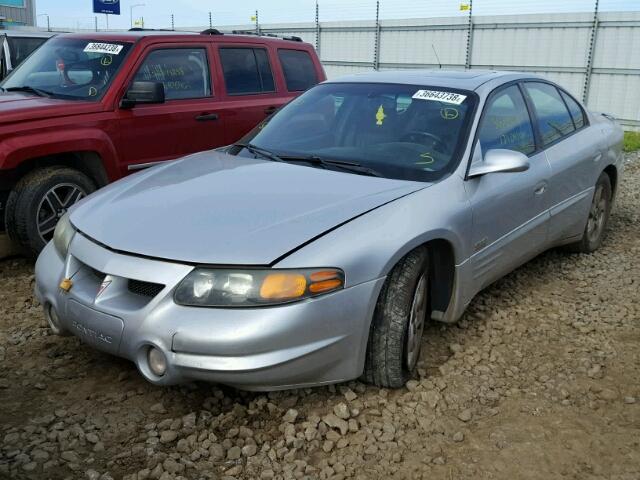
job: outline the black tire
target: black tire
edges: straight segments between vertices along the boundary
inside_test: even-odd
[[[567,250],[578,253],[592,253],[600,247],[605,236],[606,231],[609,219],[612,201],[612,191],[611,182],[609,176],[603,172],[596,183],[586,225],[581,239],[577,242],[567,245]],[[592,230],[595,224],[596,230]]]
[[[408,365],[409,339],[410,320],[419,285],[424,292],[424,310],[421,321],[424,327],[428,311],[428,273],[429,263],[428,248],[420,247],[403,257],[390,273],[380,293],[375,310],[369,335],[363,380],[380,387],[391,388],[400,388],[410,379],[419,355],[419,345],[422,329],[417,336],[418,350],[413,356],[414,360],[413,365]]]
[[[77,201],[95,190],[96,186],[86,175],[74,169],[61,166],[53,166],[34,170],[21,178],[11,191],[6,204],[5,223],[9,237],[21,247],[28,256],[36,257],[53,235],[53,230],[48,227],[57,223],[57,219],[72,205]],[[53,191],[63,196],[54,197],[62,200],[54,205],[50,203],[47,196]],[[67,191],[69,198],[64,197]],[[45,225],[44,220],[49,220]],[[41,222],[38,221],[39,215]]]

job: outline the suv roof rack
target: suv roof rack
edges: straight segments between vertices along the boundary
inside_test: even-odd
[[[268,37],[277,38],[285,40],[299,42],[303,42],[302,38],[297,36],[282,36],[270,33],[258,33],[254,31],[238,30],[233,30],[231,34],[244,35],[250,35]]]
[[[136,27],[132,27],[134,28],[130,28],[128,31],[132,32],[149,31],[157,31],[168,32],[173,31],[175,30],[167,29],[156,29],[150,28]]]
[[[210,29],[206,29],[200,32],[200,34],[205,35],[224,35],[222,32],[215,28],[208,28]]]

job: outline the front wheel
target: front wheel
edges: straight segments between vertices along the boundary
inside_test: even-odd
[[[409,379],[417,364],[419,359],[425,322],[427,317],[429,288],[428,281],[428,271],[429,259],[427,247],[420,247],[406,255],[394,268],[389,275],[382,289],[376,306],[370,332],[363,380],[381,387],[398,388],[405,384]]]
[[[603,241],[610,214],[612,198],[612,192],[611,183],[608,175],[603,172],[598,179],[594,190],[594,194],[588,215],[587,223],[581,239],[577,242],[567,246],[570,251],[582,253],[591,253],[598,249]]]
[[[35,170],[21,178],[11,192],[7,201],[5,222],[8,234],[12,240],[16,242],[29,254],[35,257],[53,237],[55,227],[60,217],[74,204],[95,190],[95,185],[86,175],[74,169],[60,166],[55,166]]]

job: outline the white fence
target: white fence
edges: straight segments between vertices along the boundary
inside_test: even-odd
[[[524,71],[541,74],[561,84],[579,98],[585,100],[590,109],[610,113],[628,128],[640,129],[640,12],[601,12],[597,14],[586,13],[568,13],[432,18],[425,19],[303,23],[260,25],[260,32],[282,35],[297,35],[316,46],[329,78],[351,73],[369,70],[432,68],[462,69],[469,68]],[[255,30],[255,24],[221,28],[221,30]]]

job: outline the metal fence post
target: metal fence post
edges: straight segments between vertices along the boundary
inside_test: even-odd
[[[175,30],[174,15],[175,14],[171,14],[171,29],[172,31]]]
[[[376,9],[375,32],[374,57],[373,66],[374,70],[379,70],[380,46],[380,35],[381,31],[379,18],[380,4],[379,0],[376,3]]]
[[[584,83],[582,100],[586,105],[588,98],[592,71],[593,69],[593,60],[599,23],[598,14],[599,0],[595,0],[594,13],[592,27],[585,71],[585,81]]]
[[[209,22],[209,28],[212,28],[213,27],[212,22],[212,12],[208,12]]]
[[[318,54],[319,57],[320,55],[320,35],[321,33],[319,19],[319,6],[318,1],[316,1],[315,8],[315,32],[316,36],[315,41],[315,48]]]
[[[255,24],[256,34],[259,35],[260,35],[259,21],[259,13],[257,9],[255,12]]]
[[[471,67],[472,42],[473,36],[472,6],[473,0],[469,0],[469,9],[468,22],[467,41],[466,48],[465,69],[469,70]]]
[[[95,31],[98,32],[98,18],[96,15],[94,18]]]

